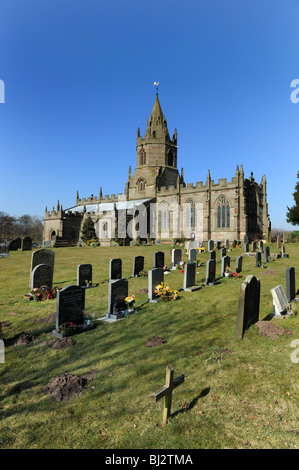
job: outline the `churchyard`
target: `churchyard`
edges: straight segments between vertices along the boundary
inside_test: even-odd
[[[220,448],[279,449],[299,447],[298,382],[299,360],[299,323],[298,306],[294,307],[291,315],[280,315],[279,309],[286,296],[299,288],[299,246],[295,243],[287,243],[284,248],[289,257],[280,257],[282,249],[272,242],[267,252],[264,245],[260,256],[255,254],[258,247],[228,246],[222,252],[214,245],[214,251],[187,254],[182,245],[181,252],[173,252],[170,245],[150,245],[126,247],[78,247],[49,249],[55,254],[48,262],[42,256],[32,265],[32,253],[37,250],[11,250],[8,256],[0,259],[0,318],[5,346],[5,359],[0,365],[0,448],[21,449],[216,449]],[[57,297],[39,301],[29,300],[28,292],[45,278],[58,292]],[[80,334],[57,334],[61,323],[74,319],[82,325]],[[172,300],[160,302],[154,284],[163,280],[172,291]],[[126,307],[123,296],[136,298],[131,312]],[[277,317],[272,318],[274,293]],[[179,261],[193,265],[177,265],[177,269],[171,269]],[[286,283],[286,271],[291,280]],[[255,319],[257,304],[260,311]]]

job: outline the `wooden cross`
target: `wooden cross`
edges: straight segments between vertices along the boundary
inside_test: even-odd
[[[163,424],[166,425],[171,412],[172,394],[172,390],[184,382],[184,376],[183,374],[178,377],[174,379],[174,368],[169,364],[166,368],[166,380],[165,384],[161,389],[154,393],[150,395],[151,401],[156,402],[164,396],[163,419]]]

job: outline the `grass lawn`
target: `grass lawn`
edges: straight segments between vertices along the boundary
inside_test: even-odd
[[[297,289],[299,284],[299,244],[286,244],[286,250],[290,257],[269,262],[266,269],[255,268],[255,258],[243,257],[242,279],[223,278],[218,286],[206,286],[195,292],[181,292],[178,300],[171,302],[147,303],[147,294],[138,294],[139,289],[147,288],[147,277],[129,279],[129,295],[136,295],[136,313],[116,323],[97,322],[94,330],[72,337],[77,342],[74,346],[59,350],[50,347],[46,342],[54,339],[51,332],[55,325],[36,321],[46,318],[56,310],[56,299],[35,303],[24,299],[29,290],[31,252],[11,252],[8,258],[0,259],[0,320],[11,324],[2,328],[4,338],[8,339],[21,332],[31,333],[38,339],[31,345],[5,347],[5,363],[0,363],[0,449],[249,449],[299,449],[298,376],[299,364],[291,361],[291,342],[299,337],[299,315],[270,321],[292,332],[274,339],[260,334],[258,327],[252,324],[242,340],[235,339],[236,316],[241,282],[251,273],[261,280],[260,321],[272,313],[272,297],[269,289],[281,284],[285,291],[285,271],[288,266],[295,266]],[[133,247],[79,247],[55,249],[54,286],[62,287],[76,283],[77,264],[90,262],[93,267],[93,279],[99,286],[86,291],[86,311],[98,318],[105,316],[108,304],[108,275],[110,258],[122,258],[124,278],[132,274],[133,255],[145,256],[145,271],[152,268],[153,253],[158,250],[164,251],[166,265],[171,265],[170,245]],[[44,388],[51,380],[64,373],[85,376],[93,372],[97,373],[84,390],[82,395],[63,402],[55,402],[51,396],[44,393]],[[185,382],[173,391],[172,413],[167,426],[162,426],[162,400],[154,404],[148,397],[164,385],[166,367],[169,363],[174,367],[174,377],[185,374]],[[183,275],[178,269],[165,276],[165,281],[173,290],[183,287]],[[197,280],[200,285],[205,278],[205,264],[208,258],[208,252],[198,256],[203,265],[197,269]],[[146,347],[147,339],[159,336],[167,342],[157,347]],[[229,252],[232,268],[243,249],[237,248]],[[217,275],[220,276],[220,255],[217,251]],[[270,253],[280,251],[272,244]]]

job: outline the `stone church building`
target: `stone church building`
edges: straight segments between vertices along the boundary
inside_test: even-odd
[[[212,239],[216,241],[233,240],[242,241],[246,238],[249,241],[269,238],[270,222],[266,194],[266,179],[264,175],[260,183],[255,182],[252,172],[250,178],[245,178],[242,165],[236,168],[235,174],[229,182],[225,177],[215,183],[212,179],[209,170],[205,182],[185,183],[183,169],[179,172],[177,166],[177,129],[170,138],[165,116],[162,111],[157,92],[151,115],[147,122],[145,136],[141,136],[139,127],[137,133],[137,142],[136,169],[132,175],[131,166],[123,194],[103,196],[101,187],[98,197],[92,196],[80,199],[77,191],[76,204],[72,207],[64,210],[59,202],[54,210],[45,212],[43,241],[68,244],[80,241],[82,225],[89,215],[93,220],[98,238],[101,244],[106,245],[115,240],[128,244],[133,239],[138,238],[142,240],[158,239],[163,243],[193,239],[203,242]]]

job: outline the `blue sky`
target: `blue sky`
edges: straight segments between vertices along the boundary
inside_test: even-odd
[[[135,170],[137,127],[143,134],[155,100],[155,81],[159,81],[159,98],[171,134],[178,129],[178,168],[184,167],[185,182],[206,181],[208,168],[215,183],[220,178],[232,179],[238,165],[243,165],[246,178],[252,170],[257,182],[266,174],[269,211],[273,228],[295,229],[285,221],[286,206],[294,205],[293,193],[297,179],[299,147],[299,104],[291,101],[291,81],[299,78],[299,5],[297,0],[165,0],[156,3],[142,0],[50,0],[12,0],[5,2],[0,0],[0,78],[5,84],[5,103],[0,103],[0,153],[1,163],[0,210],[16,216],[27,213],[43,216],[46,205],[50,210],[59,200],[65,209],[74,205],[77,189],[81,198],[98,194],[101,186],[105,195],[123,193],[130,164]]]

